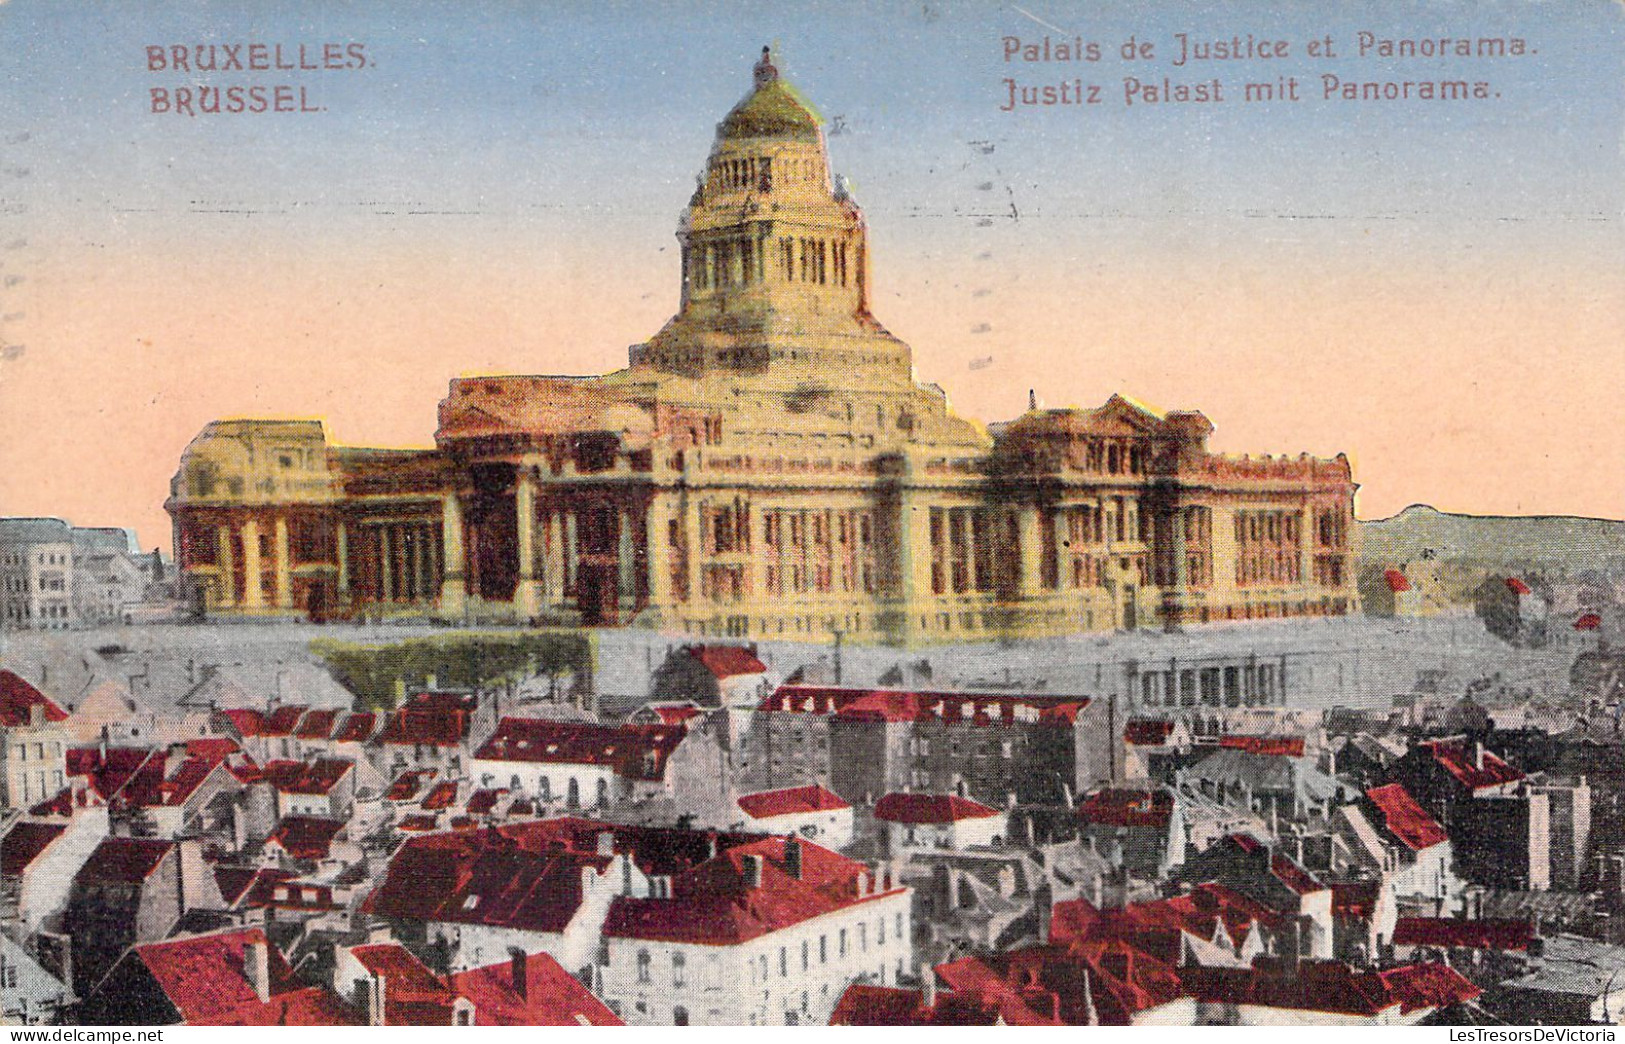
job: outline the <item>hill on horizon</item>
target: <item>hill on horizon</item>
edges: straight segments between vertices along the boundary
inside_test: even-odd
[[[1360,521],[1362,564],[1373,566],[1391,565],[1428,557],[1443,561],[1474,561],[1561,570],[1568,573],[1625,566],[1625,521],[1567,516],[1483,516],[1442,512],[1427,505],[1413,505],[1390,518]]]

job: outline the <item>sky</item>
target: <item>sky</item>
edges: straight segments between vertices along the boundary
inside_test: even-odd
[[[870,223],[874,314],[913,348],[918,378],[943,385],[959,412],[989,422],[1022,412],[1031,388],[1045,406],[1093,406],[1119,391],[1158,409],[1202,409],[1217,425],[1211,448],[1236,453],[1350,455],[1363,518],[1385,517],[1415,502],[1466,513],[1625,516],[1625,440],[1617,437],[1625,357],[1625,4],[1596,2],[1244,3],[706,3],[56,2],[0,0],[0,511],[135,528],[142,546],[169,546],[162,502],[182,449],[211,418],[318,417],[343,445],[428,446],[449,378],[476,373],[600,373],[625,365],[627,347],[654,334],[678,303],[676,224],[721,118],[745,93],[761,46],[827,119],[833,168],[848,177]],[[308,111],[178,114],[175,90],[279,87]],[[361,68],[175,71],[170,48],[202,44],[291,62],[365,59]],[[1174,62],[1183,36],[1198,43],[1285,43],[1283,56]],[[1009,83],[1098,88],[1096,104],[1012,107]],[[1100,60],[1024,62],[1008,43],[1041,44],[1098,43]],[[1194,89],[1217,78],[1223,101],[1148,101],[1162,81]],[[1453,41],[1490,39],[1523,42],[1521,55],[1457,58]],[[1419,83],[1484,83],[1482,99],[1421,99]],[[1296,77],[1299,101],[1244,101],[1244,84],[1281,83]],[[1326,98],[1326,78],[1402,93],[1393,99]],[[1380,41],[1415,41],[1421,56],[1382,57]]]

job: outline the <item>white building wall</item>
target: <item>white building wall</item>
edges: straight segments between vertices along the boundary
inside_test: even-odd
[[[912,889],[902,889],[799,923],[736,946],[720,946],[613,937],[606,940],[608,963],[602,968],[600,994],[630,1025],[674,1025],[683,1011],[693,1025],[825,1025],[844,990],[856,980],[891,985],[913,969],[911,909]]]
[[[77,809],[64,832],[24,870],[19,901],[19,915],[32,931],[39,931],[49,916],[65,908],[75,878],[101,841],[109,835],[109,814],[105,807]]]

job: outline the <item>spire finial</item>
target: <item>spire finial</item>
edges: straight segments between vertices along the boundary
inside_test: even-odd
[[[1029,389],[1029,401],[1028,410],[1031,412],[1037,409],[1036,393],[1035,389]]]
[[[778,79],[778,71],[771,61],[771,46],[763,46],[761,60],[754,67],[753,72],[754,84],[756,88],[760,88]]]

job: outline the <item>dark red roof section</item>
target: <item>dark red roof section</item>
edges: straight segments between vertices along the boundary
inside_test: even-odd
[[[1295,757],[1303,757],[1305,750],[1305,741],[1303,737],[1275,737],[1232,734],[1221,737],[1219,745],[1225,748],[1237,749],[1260,755]]]
[[[26,680],[9,670],[0,670],[0,726],[11,728],[25,726],[30,722],[34,707],[41,707],[45,722],[63,722],[68,716],[65,711]]]
[[[442,714],[459,714],[471,715],[478,709],[479,699],[476,693],[466,690],[432,690],[416,692],[410,696],[405,705],[405,709]]]
[[[1421,851],[1448,840],[1448,834],[1412,797],[1401,784],[1394,783],[1367,790],[1366,795],[1384,817],[1387,830],[1413,851]]]
[[[612,902],[602,933],[607,936],[709,945],[733,945],[885,896],[899,894],[900,887],[865,895],[858,885],[870,872],[867,867],[807,841],[772,837],[733,846],[673,877],[671,898],[616,897]],[[785,856],[789,845],[800,847],[800,876],[788,872]],[[746,860],[760,859],[760,885],[752,888]]]
[[[462,710],[424,709],[410,708],[389,712],[377,741],[389,745],[458,747],[467,737],[469,732],[469,715]]]
[[[736,676],[762,674],[768,669],[752,650],[738,646],[716,645],[704,645],[689,647],[689,654],[707,669],[712,675],[720,680]]]
[[[301,721],[295,733],[296,738],[308,740],[324,740],[328,739],[340,712],[336,710],[311,710]]]
[[[1375,912],[1380,895],[1381,883],[1376,881],[1331,882],[1332,900],[1333,916],[1362,921],[1369,921]]]
[[[1391,592],[1396,593],[1402,593],[1411,590],[1411,584],[1405,573],[1397,569],[1389,569],[1384,572],[1384,578]]]
[[[345,716],[331,739],[335,742],[363,742],[371,736],[376,725],[377,715],[371,712],[355,712]]]
[[[465,805],[465,811],[471,815],[486,815],[492,812],[500,801],[509,791],[505,788],[483,788],[473,792]]]
[[[264,719],[261,735],[267,737],[275,737],[292,736],[300,720],[309,708],[303,705],[283,705],[272,710]]]
[[[260,711],[248,708],[238,708],[218,711],[219,717],[224,718],[243,738],[250,738],[262,735],[265,723],[265,717]]]
[[[1126,722],[1124,730],[1124,739],[1127,744],[1141,746],[1159,746],[1167,743],[1174,730],[1175,724],[1172,720],[1137,718],[1132,718]]]
[[[20,822],[0,840],[0,876],[17,878],[53,842],[67,829],[63,824]]]
[[[385,794],[387,800],[401,802],[415,800],[424,786],[438,776],[438,770],[432,769],[405,770],[391,783]]]
[[[1479,989],[1444,965],[1414,965],[1382,971],[1356,971],[1337,961],[1303,961],[1290,970],[1277,961],[1260,960],[1250,969],[1187,966],[1183,971],[1188,990],[1198,1001],[1299,1011],[1312,1011],[1373,1018],[1396,1006],[1404,1015],[1424,1007],[1445,1007],[1478,997]]]
[[[1425,742],[1418,745],[1429,751],[1438,763],[1463,785],[1473,790],[1500,786],[1523,779],[1525,774],[1510,766],[1495,754],[1484,751],[1481,768],[1478,763],[1476,746],[1463,738]]]
[[[397,943],[381,943],[353,947],[349,952],[366,971],[384,980],[384,1024],[392,1026],[448,1026],[452,1024],[452,1006],[457,994],[438,978],[409,951]]]
[[[922,990],[854,984],[846,988],[828,1022],[833,1026],[991,1026],[999,1024],[1002,1016],[999,1006],[974,994],[944,990],[937,992],[933,1005],[926,1005]]]
[[[1147,790],[1118,788],[1106,788],[1090,794],[1080,803],[1077,814],[1084,823],[1106,826],[1167,828],[1174,808],[1174,795],[1166,789]]]
[[[998,811],[979,802],[956,795],[917,793],[889,793],[876,802],[874,812],[875,818],[891,822],[917,824],[940,824],[998,816]]]
[[[605,765],[626,778],[654,780],[663,779],[666,760],[688,733],[682,726],[648,725],[644,726],[628,725],[615,726],[536,719],[504,717],[496,731],[474,756],[484,760],[563,764]]]
[[[77,874],[76,881],[80,883],[114,883],[139,884],[153,873],[175,846],[175,842],[164,840],[112,837],[103,839]]]
[[[760,819],[784,815],[794,815],[851,808],[850,804],[832,792],[817,784],[776,790],[744,795],[737,799],[737,805],[751,817]]]
[[[1599,629],[1602,622],[1600,614],[1592,612],[1581,614],[1574,622],[1573,629],[1580,631],[1591,631]]]
[[[1079,713],[1090,704],[1089,698],[1077,696],[1042,696],[934,691],[919,691],[782,685],[758,704],[758,711],[835,715],[845,720],[879,722],[921,722],[938,719],[946,723],[985,726],[1035,722],[1060,727],[1072,727]]]
[[[446,781],[434,785],[422,801],[420,807],[425,811],[434,812],[449,808],[456,800],[458,786],[456,782]]]
[[[1508,951],[1526,951],[1535,935],[1532,924],[1528,921],[1509,919],[1474,919],[1403,917],[1396,922],[1392,940],[1394,945]]]
[[[308,816],[287,816],[280,821],[268,840],[279,845],[293,858],[313,860],[327,858],[336,835],[344,829],[345,823],[339,820]]]
[[[1531,590],[1524,581],[1515,577],[1510,577],[1505,580],[1507,588],[1518,595],[1527,595],[1531,593]]]
[[[310,795],[326,795],[354,769],[354,763],[346,759],[328,758],[317,758],[308,762],[281,760],[267,762],[262,771],[262,778],[283,793]]]

